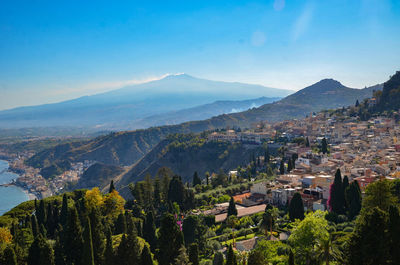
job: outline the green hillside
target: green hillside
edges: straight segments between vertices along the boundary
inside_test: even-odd
[[[191,182],[194,172],[197,171],[200,176],[204,176],[207,171],[212,172],[217,172],[221,169],[225,171],[241,165],[249,164],[252,154],[257,153],[263,153],[263,148],[259,146],[246,146],[239,143],[234,144],[227,142],[209,142],[204,138],[191,134],[186,135],[176,134],[168,137],[157,145],[157,146],[120,178],[117,185],[121,187],[137,181],[143,179],[146,174],[155,175],[159,168],[164,167],[168,167],[175,173],[181,176],[184,181]]]

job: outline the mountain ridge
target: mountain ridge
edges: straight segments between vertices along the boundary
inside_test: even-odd
[[[352,105],[357,101],[371,96],[373,90],[382,86],[380,85],[362,89],[353,89],[331,83],[331,91],[340,91],[335,94],[331,94],[317,93],[314,97],[310,97],[310,86],[303,89],[279,101],[263,105],[260,107],[237,113],[220,115],[206,120],[186,122],[178,125],[162,126],[139,130],[113,133],[83,142],[64,145],[59,146],[45,150],[37,154],[28,160],[27,163],[34,166],[48,166],[60,160],[67,160],[71,162],[86,160],[91,160],[106,164],[122,166],[130,166],[137,162],[149,152],[168,135],[178,133],[196,133],[208,130],[230,127],[248,127],[260,121],[275,121],[303,117],[311,113],[324,109]],[[314,106],[316,96],[320,102]],[[298,102],[293,102],[297,98]]]

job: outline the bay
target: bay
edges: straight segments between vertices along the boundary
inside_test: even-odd
[[[28,200],[29,198],[28,194],[22,189],[16,186],[11,185],[7,187],[1,186],[0,189],[0,215],[1,215],[8,211],[19,204],[23,202]],[[7,161],[0,160],[0,184],[4,184],[11,183],[13,179],[18,178],[18,175],[14,173],[8,171],[9,165]]]

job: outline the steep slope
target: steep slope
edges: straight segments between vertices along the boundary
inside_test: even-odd
[[[150,116],[197,106],[220,100],[238,100],[249,99],[263,96],[274,97],[282,97],[288,95],[292,91],[269,88],[258,85],[214,81],[197,78],[183,74],[181,75],[171,75],[159,80],[131,86],[100,94],[83,97],[58,103],[12,109],[0,112],[0,128],[42,127],[57,126],[65,126],[119,130],[144,128],[140,123],[141,119]]]
[[[63,145],[45,150],[34,156],[27,162],[32,165],[39,165],[45,162],[50,164],[58,160],[81,161],[85,159],[98,161],[107,164],[128,166],[135,163],[145,155],[163,139],[169,134],[180,133],[200,132],[212,129],[237,126],[244,127],[248,127],[255,123],[263,120],[274,121],[303,117],[311,112],[319,111],[325,109],[340,107],[354,104],[357,99],[362,100],[367,97],[370,97],[373,89],[378,89],[382,86],[375,86],[370,88],[360,89],[353,89],[345,87],[338,82],[333,80],[323,80],[279,101],[238,113],[220,115],[207,120],[188,122],[177,125],[157,127],[142,130],[114,133],[85,142]]]
[[[95,163],[87,169],[79,180],[77,184],[74,188],[86,188],[90,189],[94,187],[99,187],[101,188],[109,184],[112,179],[120,174],[125,170],[117,166],[107,165],[99,163]]]
[[[191,134],[187,135],[176,134],[168,137],[162,141],[151,151],[139,161],[126,173],[119,178],[117,183],[117,188],[123,187],[133,182],[143,179],[146,174],[150,174],[154,176],[159,168],[164,167],[168,167],[176,174],[182,176],[183,180],[190,182],[194,172],[197,171],[201,176],[208,172],[218,172],[220,168],[225,171],[229,169],[234,168],[240,165],[244,165],[248,163],[252,154],[263,151],[262,147],[253,146],[253,147],[240,144],[233,144],[226,142],[208,142],[203,138]]]

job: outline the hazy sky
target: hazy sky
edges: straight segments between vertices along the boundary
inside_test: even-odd
[[[184,72],[194,76],[216,80],[256,83],[278,88],[299,89],[325,78],[334,78],[351,87],[362,87],[383,82],[400,67],[400,0],[328,0],[302,1],[298,0],[230,1],[215,0],[148,1],[32,1],[2,0],[0,8],[0,109],[57,101],[108,90],[129,84],[158,78],[168,73]]]

